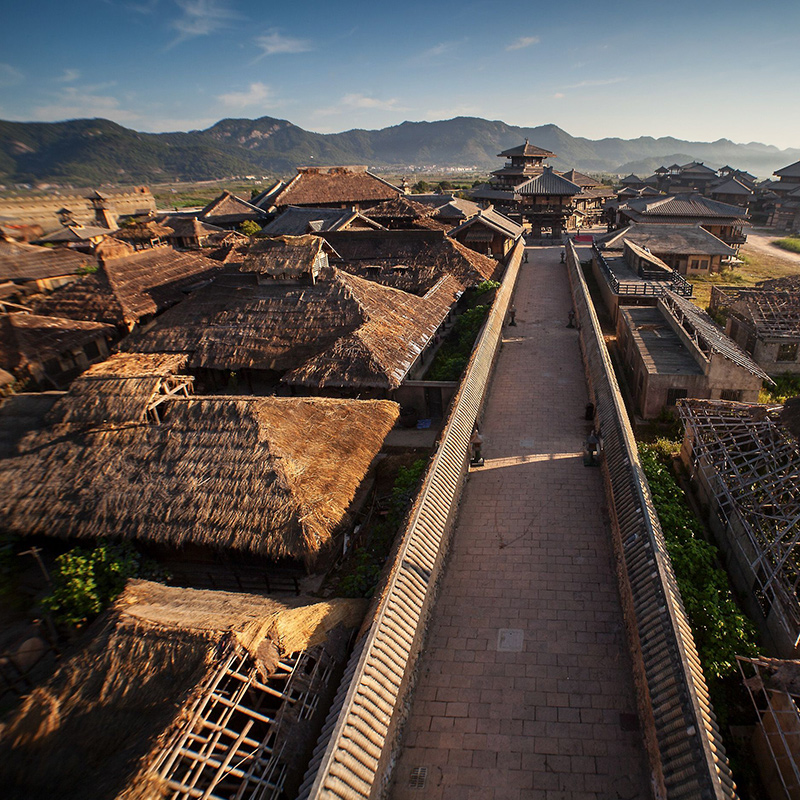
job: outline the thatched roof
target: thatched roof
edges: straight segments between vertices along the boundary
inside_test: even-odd
[[[186,395],[193,379],[189,376],[176,377],[187,361],[186,355],[170,354],[139,354],[119,353],[102,362],[91,367],[70,384],[70,396],[77,402],[61,403],[49,420],[62,423],[97,423],[112,422],[121,423],[147,420],[147,412],[155,399],[175,388],[185,388]]]
[[[132,352],[189,353],[189,366],[231,371],[247,368],[284,373],[292,369],[294,379],[304,385],[395,388],[412,365],[420,349],[428,343],[451,308],[463,286],[451,276],[443,275],[428,296],[421,297],[380,285],[333,268],[313,285],[256,282],[255,276],[226,274],[159,318],[149,331],[128,338],[121,346]],[[320,358],[331,358],[341,373],[334,375],[327,370],[319,371]],[[344,338],[357,333],[362,347],[342,350]],[[314,368],[303,366],[313,360]]]
[[[203,220],[214,225],[224,225],[237,224],[246,220],[263,221],[267,218],[266,212],[226,190],[204,207],[198,216]]]
[[[197,721],[193,707],[209,690],[233,655],[238,665],[275,692],[331,689],[318,680],[303,677],[290,688],[277,659],[287,661],[309,651],[317,658],[334,630],[351,630],[359,625],[364,613],[364,600],[335,600],[315,603],[308,597],[284,602],[254,595],[169,587],[146,581],[131,581],[112,609],[98,622],[91,639],[64,661],[51,679],[33,690],[9,719],[0,739],[0,777],[7,800],[48,800],[56,794],[65,800],[161,799],[167,786],[159,774],[161,766]],[[303,739],[315,734],[291,703],[284,701],[284,707],[276,709],[272,725],[263,731],[281,741]],[[233,743],[221,736],[219,747],[222,752]],[[241,724],[234,714],[227,724],[235,729]],[[233,698],[247,707],[248,698]],[[287,753],[287,760],[300,754]]]
[[[21,370],[33,363],[41,363],[49,358],[62,354],[74,348],[81,348],[86,344],[104,336],[111,337],[115,332],[114,328],[107,324],[44,316],[20,312],[0,315],[0,368],[14,372]]]
[[[298,173],[279,194],[271,200],[276,207],[301,206],[347,205],[365,203],[376,203],[393,198],[402,193],[399,188],[371,173],[364,167],[341,167],[298,167]]]
[[[95,238],[107,236],[114,232],[112,229],[97,226],[69,225],[63,227],[59,230],[41,237],[38,241],[48,243],[83,243]]]
[[[169,240],[188,239],[205,240],[213,234],[223,234],[228,233],[225,229],[197,219],[191,216],[166,214],[157,217],[158,223],[171,229],[173,233],[166,235]]]
[[[86,266],[96,264],[95,259],[90,256],[61,248],[49,248],[22,243],[0,240],[0,281],[30,281],[79,274]]]
[[[368,214],[370,218],[384,225],[395,223],[409,224],[413,221],[429,217],[434,213],[435,209],[425,204],[417,202],[403,194],[399,194],[370,208]]]
[[[0,527],[22,535],[41,535],[81,539],[112,538],[148,542],[176,548],[193,545],[270,557],[311,561],[330,543],[369,467],[398,416],[398,405],[387,401],[352,401],[291,398],[169,397],[158,407],[162,421],[68,422],[85,400],[84,395],[69,393],[52,408],[49,427],[26,436],[18,444],[18,455],[0,462]]]
[[[143,219],[134,221],[132,224],[122,227],[113,234],[113,237],[119,239],[126,241],[141,242],[148,242],[154,239],[165,238],[174,233],[174,229],[157,221],[155,217],[148,217]]]
[[[332,251],[331,246],[324,240],[315,236],[305,235],[303,236],[284,236],[272,238],[257,239],[250,244],[240,266],[241,272],[249,272],[279,278],[295,279],[305,275],[316,277],[321,267],[327,265],[327,258],[321,258],[324,249]]]
[[[36,312],[76,319],[90,319],[118,325],[133,325],[146,316],[156,314],[185,298],[185,290],[215,275],[220,269],[220,263],[193,252],[178,252],[169,247],[160,247],[140,251],[124,257],[105,260],[98,272],[61,288],[36,306]]]
[[[474,251],[436,230],[393,230],[389,231],[345,231],[326,233],[322,236],[332,245],[341,259],[335,264],[344,270],[405,291],[424,294],[445,274],[451,275],[466,287],[496,277],[499,267],[495,260]]]
[[[378,229],[382,227],[378,223],[358,212],[351,209],[300,207],[290,206],[275,219],[262,229],[263,233],[270,236],[290,235],[295,236],[332,230],[361,229]]]

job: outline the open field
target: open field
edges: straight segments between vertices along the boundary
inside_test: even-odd
[[[746,263],[738,267],[708,276],[690,278],[694,288],[694,303],[705,309],[710,302],[711,285],[751,286],[762,280],[800,274],[800,255],[780,249],[771,243],[782,237],[762,230],[750,230],[747,235],[748,239],[741,249],[739,257]]]

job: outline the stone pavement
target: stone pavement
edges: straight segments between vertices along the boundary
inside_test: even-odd
[[[600,470],[584,467],[580,449],[589,429],[583,418],[587,396],[576,331],[566,328],[570,301],[565,267],[559,263],[560,248],[528,248],[530,262],[522,267],[515,299],[518,327],[507,327],[485,413],[485,467],[470,473],[446,570],[432,619],[390,796],[395,800],[485,799],[650,798],[646,761],[635,711],[632,676],[616,582]]]

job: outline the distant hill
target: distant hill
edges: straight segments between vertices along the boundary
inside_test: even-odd
[[[654,157],[630,161],[620,165],[616,171],[627,175],[632,173],[637,175],[642,178],[652,175],[657,168],[662,165],[668,167],[674,164],[682,165],[689,163],[694,160],[692,156],[685,154],[673,154],[655,158]],[[704,161],[705,164],[713,169],[717,169],[725,165],[721,162],[717,163],[710,161]]]
[[[625,174],[634,171],[647,174],[660,164],[698,160],[715,165],[729,164],[763,177],[800,159],[800,149],[783,150],[759,143],[737,144],[725,139],[711,143],[682,141],[671,137],[593,140],[572,136],[554,124],[527,128],[511,126],[503,122],[464,117],[434,122],[407,122],[377,131],[353,130],[335,134],[313,134],[285,120],[265,117],[258,119],[224,119],[204,131],[153,134],[136,132],[108,120],[99,119],[46,123],[0,122],[0,182],[9,183],[52,181],[86,186],[107,183],[145,183],[175,179],[202,180],[249,174],[292,175],[296,166],[311,164],[365,164],[376,167],[440,166],[472,166],[488,171],[501,165],[496,154],[527,139],[558,154],[559,168]]]

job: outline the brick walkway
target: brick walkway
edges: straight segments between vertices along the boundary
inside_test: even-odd
[[[485,468],[473,471],[468,482],[446,572],[432,620],[391,796],[395,800],[484,799],[649,798],[645,758],[637,727],[631,673],[613,567],[608,528],[601,511],[604,499],[600,470],[584,467],[580,451],[588,430],[583,417],[587,397],[576,331],[565,328],[570,304],[567,276],[559,261],[560,248],[531,248],[520,276],[516,299],[518,328],[507,328],[485,415]],[[412,773],[419,766],[427,769],[424,788],[412,788]]]

